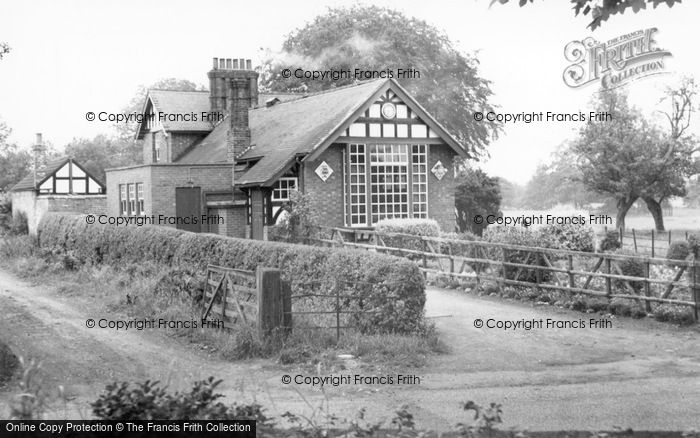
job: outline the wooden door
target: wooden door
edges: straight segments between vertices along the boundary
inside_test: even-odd
[[[200,221],[201,219],[201,187],[176,187],[176,215],[178,219],[177,228],[188,231],[197,232],[201,231]]]

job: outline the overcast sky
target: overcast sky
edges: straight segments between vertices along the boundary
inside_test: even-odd
[[[85,112],[119,112],[135,93],[138,85],[147,85],[162,78],[175,77],[206,85],[212,57],[259,58],[261,48],[279,49],[286,35],[331,6],[355,4],[350,1],[195,1],[13,1],[3,0],[0,4],[0,41],[8,41],[13,51],[0,62],[0,116],[13,130],[13,140],[26,147],[33,142],[35,132],[44,132],[44,137],[60,148],[74,137],[91,137],[100,132],[110,132],[110,124],[86,121]],[[563,83],[562,72],[568,64],[563,54],[566,43],[592,36],[601,42],[641,29],[657,26],[656,45],[672,52],[673,58],[666,58],[666,70],[700,79],[700,61],[698,55],[700,1],[687,1],[680,5],[614,17],[593,33],[586,28],[591,17],[574,17],[568,0],[547,0],[522,9],[514,4],[489,6],[491,0],[423,1],[377,1],[373,2],[421,18],[443,30],[463,52],[477,52],[481,75],[493,82],[494,100],[504,112],[585,112],[595,86],[572,90]],[[523,184],[541,162],[546,162],[551,151],[563,141],[574,136],[581,123],[541,123],[506,126],[504,134],[488,148],[492,157],[481,165],[489,172]],[[632,100],[651,114],[667,81],[674,79],[672,75],[649,77],[629,87]],[[695,132],[700,123],[696,113]]]

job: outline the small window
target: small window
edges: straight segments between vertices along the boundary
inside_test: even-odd
[[[128,192],[129,210],[128,215],[131,216],[136,215],[137,209],[137,205],[135,193],[135,184],[128,184]]]
[[[127,192],[126,186],[125,184],[121,184],[120,186],[119,184],[120,193],[119,197],[120,205],[120,215],[122,216],[126,216],[128,215]]]
[[[272,196],[272,201],[287,201],[290,199],[291,191],[296,190],[297,188],[297,177],[285,177],[279,179],[275,185],[273,189]]]
[[[137,183],[136,186],[136,193],[138,204],[138,211],[140,215],[145,215],[145,207],[144,192],[143,183]]]

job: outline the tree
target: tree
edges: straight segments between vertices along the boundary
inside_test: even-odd
[[[613,120],[597,123],[589,123],[581,129],[578,140],[572,144],[571,150],[576,158],[582,181],[587,187],[599,193],[611,195],[615,198],[617,208],[616,227],[624,231],[626,214],[637,199],[653,196],[665,197],[679,194],[685,179],[693,167],[692,153],[689,142],[677,143],[672,148],[668,140],[658,128],[651,126],[642,116],[639,111],[629,106],[626,95],[619,90],[600,92],[593,106],[597,111],[610,113]]]
[[[664,173],[656,177],[657,181],[642,197],[655,222],[655,228],[660,231],[664,231],[662,203],[672,196],[685,196],[687,192],[684,177],[695,173],[692,156],[696,150],[696,142],[693,136],[687,134],[693,110],[694,99],[697,94],[697,88],[692,78],[684,78],[677,88],[668,87],[661,102],[669,102],[670,110],[662,112],[669,124],[669,131],[663,137],[666,149],[662,156],[655,159],[660,160],[659,167],[667,163],[680,171],[674,174]]]
[[[11,50],[8,44],[3,42],[0,42],[0,60],[7,54],[9,54],[10,50]]]
[[[593,30],[601,26],[603,22],[608,20],[611,15],[620,14],[631,8],[634,13],[647,8],[647,5],[652,5],[655,10],[659,4],[665,4],[669,7],[673,7],[674,4],[683,2],[680,0],[585,0],[571,0],[576,17],[580,14],[587,15],[590,13],[593,19],[588,26]],[[518,0],[521,7],[534,2],[534,0]],[[496,3],[505,4],[511,0],[492,0],[491,5]]]
[[[12,131],[4,122],[0,121],[0,193],[9,190],[31,170],[32,159],[31,155],[28,151],[19,149],[15,143],[10,143],[8,139]]]
[[[499,213],[501,198],[499,179],[495,177],[490,177],[480,169],[464,169],[459,172],[455,189],[455,206],[457,213],[457,226],[460,232],[468,231],[474,234],[481,236],[487,225],[486,221],[487,215],[495,215]],[[476,216],[481,216],[482,221],[475,220]]]
[[[302,28],[291,33],[283,44],[282,53],[268,57],[261,67],[261,86],[262,90],[281,91],[300,90],[318,91],[353,83],[360,79],[354,77],[355,68],[364,71],[382,71],[414,68],[420,72],[421,80],[395,78],[476,157],[482,155],[491,139],[497,138],[500,126],[497,122],[474,121],[473,112],[490,112],[493,108],[489,102],[491,95],[490,82],[479,76],[477,58],[460,53],[445,34],[422,20],[407,17],[400,12],[375,6],[354,6],[348,9],[344,8],[331,9]],[[299,68],[306,70],[350,70],[352,77],[340,77],[323,80],[293,77],[286,79],[281,75],[286,67],[293,72]]]
[[[88,170],[93,175],[103,181],[105,180],[105,169],[133,164],[131,155],[125,152],[123,145],[120,143],[120,139],[113,136],[109,136],[100,134],[92,139],[82,138],[75,138],[65,146],[65,153],[76,160]]]
[[[524,188],[522,203],[527,208],[545,209],[550,208],[558,204],[566,204],[573,203],[577,209],[593,202],[600,202],[604,200],[601,196],[591,191],[582,183],[580,171],[575,164],[575,159],[569,145],[565,143],[558,147],[552,156],[552,161],[548,164],[543,164],[539,166]]]

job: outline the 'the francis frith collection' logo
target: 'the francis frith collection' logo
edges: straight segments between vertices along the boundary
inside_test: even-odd
[[[571,64],[564,71],[563,78],[568,87],[577,88],[600,80],[603,89],[613,89],[632,81],[656,74],[665,73],[664,57],[673,55],[668,51],[657,47],[654,38],[657,28],[650,28],[645,30],[639,30],[601,43],[590,37],[577,41],[572,41],[565,46],[565,57]]]

